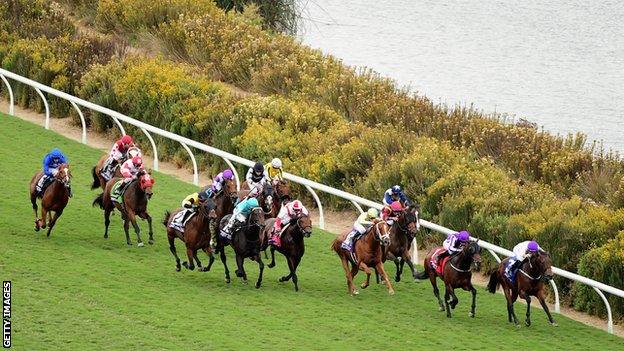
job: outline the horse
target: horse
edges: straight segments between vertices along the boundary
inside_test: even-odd
[[[258,262],[259,268],[259,276],[254,288],[260,288],[262,280],[264,267],[260,254],[262,244],[266,239],[262,238],[263,229],[265,225],[264,211],[260,207],[256,207],[250,213],[245,224],[237,228],[232,228],[232,238],[229,244],[233,249],[236,255],[236,260],[237,266],[236,275],[243,279],[243,283],[247,285],[247,276],[243,266],[243,262],[246,257]],[[230,276],[228,267],[226,262],[225,245],[221,236],[216,234],[217,242],[217,247],[215,251],[219,253],[225,270],[225,282],[230,284]],[[227,215],[220,221],[218,229],[218,234],[226,226],[231,215]],[[211,259],[208,266],[208,271],[215,260]]]
[[[545,301],[545,282],[553,278],[550,255],[546,252],[541,251],[536,255],[532,255],[520,266],[516,277],[515,282],[511,282],[504,274],[509,258],[505,259],[500,264],[496,271],[491,274],[487,289],[491,293],[495,293],[499,285],[502,286],[507,302],[508,319],[509,323],[513,322],[518,328],[520,327],[518,320],[515,314],[513,305],[518,297],[525,299],[527,304],[527,309],[525,322],[526,326],[531,326],[530,313],[531,295],[537,297],[552,326],[558,326],[554,320]]]
[[[429,278],[433,288],[433,292],[438,301],[440,311],[446,310],[447,317],[451,319],[451,309],[454,309],[459,301],[454,291],[457,287],[471,292],[472,296],[471,310],[469,316],[475,318],[476,300],[476,296],[477,292],[471,282],[472,273],[471,268],[472,264],[479,265],[481,261],[480,253],[481,249],[477,242],[471,242],[465,245],[461,251],[449,257],[445,264],[442,262],[438,263],[444,266],[441,275],[430,265],[431,257],[437,252],[444,249],[440,247],[432,249],[425,258],[424,263],[424,271],[417,276],[417,279],[422,279]],[[440,297],[436,280],[437,275],[441,278],[445,285],[445,296],[444,305]]]
[[[137,179],[132,181],[126,188],[123,195],[123,204],[118,203],[111,201],[111,192],[114,185],[121,178],[113,178],[107,183],[103,193],[99,194],[94,200],[92,206],[98,205],[104,210],[105,228],[104,238],[108,239],[108,229],[110,222],[110,216],[114,209],[118,209],[121,213],[124,221],[124,229],[127,241],[127,245],[132,245],[129,234],[129,224],[132,223],[134,229],[137,237],[137,246],[140,247],[144,246],[140,234],[140,228],[136,221],[136,215],[147,221],[149,226],[149,244],[154,244],[153,234],[152,219],[147,210],[148,201],[153,195],[152,187],[154,183],[154,180],[149,173],[144,171],[139,174]]]
[[[56,222],[63,212],[69,200],[72,175],[68,163],[60,165],[52,183],[48,185],[41,196],[38,196],[36,188],[38,182],[43,175],[43,172],[39,171],[31,178],[30,185],[30,197],[35,217],[35,231],[39,231],[42,228],[46,229],[46,214],[48,217],[48,226],[47,237],[49,237]],[[37,198],[41,198],[41,219],[38,218],[38,211]]]
[[[292,200],[290,193],[290,186],[288,182],[284,180],[276,180],[273,184],[273,193],[270,206],[269,211],[266,215],[271,218],[276,218],[280,210],[282,205]]]
[[[197,256],[197,250],[202,249],[210,258],[211,254],[209,246],[211,235],[209,227],[211,222],[216,218],[215,204],[211,198],[199,204],[196,215],[189,219],[185,224],[183,233],[176,229],[170,227],[171,222],[178,213],[185,209],[178,209],[172,212],[166,211],[163,222],[166,228],[170,250],[176,261],[176,272],[181,270],[180,260],[177,254],[175,244],[175,238],[178,238],[186,244],[186,249],[188,258],[188,262],[183,262],[184,267],[190,270],[194,270],[194,260],[197,262],[198,270],[203,272],[208,270],[201,264]]]
[[[91,190],[101,187],[104,191],[107,181],[101,172],[105,162],[109,157],[109,155],[103,155],[92,169],[93,182],[91,186]],[[130,147],[127,152],[125,159],[129,158],[135,155],[139,155],[142,153],[138,147]],[[114,168],[113,177],[121,178],[120,165],[124,162],[120,162],[115,164]]]
[[[392,259],[396,266],[396,272],[395,281],[400,282],[401,277],[404,265],[406,261],[415,280],[418,274],[415,269],[409,252],[411,248],[414,236],[420,229],[419,211],[418,207],[410,207],[401,213],[390,228],[390,244],[384,248],[384,256],[383,261],[385,262],[387,258]],[[377,275],[377,282],[379,282],[379,278]]]
[[[220,192],[214,195],[215,209],[216,215],[215,222],[217,225],[221,222],[222,218],[229,214],[233,212],[235,202],[238,198],[238,193],[236,189],[236,185],[235,181],[230,179],[226,179],[222,189]],[[209,186],[202,189],[201,191],[206,191],[209,187]],[[213,232],[218,229],[215,227]]]
[[[348,293],[352,295],[359,294],[353,283],[353,279],[360,269],[364,271],[367,276],[365,282],[361,284],[361,288],[364,289],[369,286],[371,271],[369,267],[373,266],[382,276],[388,288],[388,293],[394,296],[394,290],[383,267],[383,260],[382,245],[390,245],[389,225],[384,221],[377,219],[361,238],[354,243],[354,251],[356,258],[352,257],[351,252],[342,248],[341,245],[348,233],[347,231],[333,241],[332,248],[338,255],[341,260],[346,276],[348,289]],[[347,266],[351,263],[351,269]]]
[[[278,248],[272,245],[270,250],[271,254],[271,261],[268,265],[269,269],[275,267],[275,252],[276,250],[284,255],[287,261],[290,272],[290,274],[279,279],[280,282],[286,282],[292,278],[295,287],[295,291],[299,291],[296,270],[305,252],[304,238],[310,237],[312,230],[312,221],[308,215],[302,214],[298,217],[292,219],[288,226],[284,230],[281,236],[281,244]],[[272,218],[266,221],[263,238],[268,238],[276,220]]]

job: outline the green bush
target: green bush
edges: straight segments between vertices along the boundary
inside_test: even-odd
[[[579,262],[578,269],[579,274],[615,287],[620,289],[624,289],[624,231],[620,231],[617,236],[611,239],[604,245],[593,249],[585,253]],[[606,309],[601,299],[596,293],[593,288],[580,283],[575,283],[573,291],[574,301],[575,308],[605,317],[606,315]],[[615,320],[624,320],[624,299],[606,293],[612,310],[613,316]]]
[[[8,32],[16,34],[18,38],[31,39],[40,37],[53,38],[70,35],[74,35],[76,31],[72,23],[63,14],[58,4],[41,0],[0,0],[0,31],[4,30]]]

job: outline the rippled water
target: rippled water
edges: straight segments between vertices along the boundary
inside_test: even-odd
[[[472,1],[421,1],[407,0],[377,1],[351,0],[343,1],[315,0],[306,4],[301,38],[303,42],[340,58],[350,65],[367,66],[436,101],[451,104],[471,104],[487,112],[504,112],[533,121],[555,133],[585,132],[591,140],[603,140],[605,147],[624,153],[624,1]]]

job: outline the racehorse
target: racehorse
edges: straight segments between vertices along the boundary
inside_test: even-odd
[[[287,202],[291,201],[290,189],[289,182],[282,180],[278,180],[273,182],[273,194],[269,208],[269,212],[265,214],[271,218],[276,218],[280,210],[282,205]]]
[[[513,322],[517,327],[521,327],[515,314],[513,305],[518,297],[525,299],[527,303],[527,309],[525,322],[526,326],[531,326],[530,313],[531,295],[537,297],[542,307],[546,314],[551,325],[558,326],[554,320],[545,301],[545,282],[553,278],[550,255],[546,252],[541,251],[536,255],[531,255],[520,267],[516,275],[515,282],[510,281],[504,274],[509,258],[502,261],[497,270],[492,273],[487,288],[489,292],[495,293],[499,285],[502,286],[507,302],[508,319],[509,323]]]
[[[136,215],[147,221],[149,226],[149,244],[154,244],[153,234],[152,219],[147,210],[148,201],[153,195],[152,187],[155,181],[148,172],[143,171],[139,174],[137,179],[132,181],[126,188],[123,195],[123,204],[111,201],[111,192],[114,185],[121,178],[112,178],[106,185],[104,192],[97,196],[93,202],[93,206],[98,205],[104,210],[105,228],[104,239],[108,238],[108,229],[110,222],[110,216],[116,207],[121,213],[124,224],[124,229],[127,241],[127,245],[132,245],[129,234],[129,224],[132,223],[134,229],[137,237],[137,246],[140,247],[144,246],[140,236],[140,228],[136,221]]]
[[[166,211],[163,223],[166,227],[170,251],[174,255],[176,262],[176,272],[181,270],[180,260],[176,252],[175,241],[176,237],[185,242],[188,259],[188,262],[182,262],[186,269],[195,270],[194,260],[197,261],[198,271],[208,271],[202,265],[197,256],[197,250],[202,249],[208,256],[212,256],[209,246],[211,235],[209,227],[211,222],[216,218],[215,204],[212,199],[209,199],[199,204],[196,215],[186,221],[183,233],[176,229],[170,227],[171,222],[178,213],[185,209],[178,209],[172,212]]]
[[[472,264],[479,265],[481,261],[480,253],[481,249],[477,242],[471,242],[465,245],[461,251],[449,257],[438,263],[442,268],[441,274],[431,266],[431,259],[434,254],[436,255],[445,249],[440,247],[432,249],[425,258],[424,263],[424,271],[417,276],[417,279],[424,279],[429,277],[433,288],[433,292],[438,301],[440,308],[440,312],[446,310],[447,317],[451,318],[451,309],[454,309],[459,301],[454,292],[455,288],[461,288],[472,293],[472,301],[471,310],[469,316],[474,318],[476,306],[476,296],[477,292],[471,282],[471,278],[472,274],[471,269]],[[445,285],[445,296],[444,305],[440,298],[439,291],[436,280],[439,275]]]
[[[270,250],[271,254],[271,262],[267,266],[272,269],[275,265],[275,252],[276,250],[284,255],[287,261],[290,272],[287,276],[284,276],[279,279],[280,282],[286,282],[292,278],[295,287],[295,291],[299,291],[298,284],[298,278],[296,272],[298,266],[305,251],[304,237],[310,237],[312,230],[312,221],[308,215],[301,214],[299,217],[292,219],[287,227],[283,231],[281,238],[281,244],[278,248],[272,245]],[[272,218],[266,221],[263,238],[268,238],[276,220]]]
[[[107,183],[106,178],[102,174],[102,169],[104,164],[109,157],[109,155],[103,155],[98,162],[92,169],[93,182],[91,186],[91,190],[101,187],[103,191]],[[127,152],[125,159],[132,157],[136,155],[140,155],[142,153],[138,147],[130,147]],[[115,164],[113,173],[112,177],[122,177],[120,170],[121,162],[116,164]]]
[[[234,180],[226,179],[224,184],[222,190],[218,193],[214,195],[214,200],[216,207],[215,209],[216,215],[215,223],[218,225],[221,221],[223,217],[233,212],[234,205],[238,197],[238,193],[236,189],[236,184]],[[209,186],[202,189],[202,191],[206,191],[209,187]],[[216,225],[214,229],[216,232]]]
[[[243,262],[246,257],[258,262],[259,268],[259,277],[254,287],[260,288],[262,280],[264,267],[260,254],[261,246],[265,239],[262,238],[262,230],[265,225],[264,211],[259,207],[255,207],[248,216],[246,223],[241,226],[232,228],[232,238],[229,245],[231,245],[236,255],[236,261],[237,265],[236,276],[242,278],[244,284],[247,284],[247,276],[243,266]],[[229,270],[226,262],[225,247],[224,239],[219,234],[228,222],[231,215],[227,215],[220,222],[216,236],[217,240],[217,247],[215,251],[219,253],[225,270],[225,279],[226,283],[230,283],[230,279]],[[208,267],[209,270],[214,261],[211,257]]]
[[[415,234],[420,230],[419,211],[418,207],[409,207],[402,212],[394,222],[390,229],[390,244],[384,248],[384,263],[387,258],[392,259],[395,264],[397,269],[395,279],[396,283],[400,281],[404,265],[407,262],[413,276],[416,280],[417,274],[410,256],[410,251]],[[378,276],[377,281],[379,282]]]
[[[69,200],[72,174],[67,163],[60,165],[52,183],[48,185],[41,196],[38,196],[36,188],[39,179],[43,176],[43,172],[39,171],[32,178],[30,182],[30,197],[35,217],[35,231],[39,231],[42,228],[46,229],[46,214],[48,217],[48,226],[47,236],[49,237],[52,230],[56,222],[61,215]],[[38,211],[37,198],[41,197],[41,219],[38,218]]]
[[[355,258],[349,251],[342,248],[341,245],[348,233],[347,231],[333,241],[332,248],[338,255],[341,260],[346,276],[349,294],[354,295],[359,294],[353,283],[353,279],[360,269],[364,271],[367,276],[365,282],[361,284],[361,288],[364,289],[369,286],[371,271],[370,267],[374,267],[382,276],[387,286],[390,295],[394,295],[394,290],[383,267],[383,260],[382,245],[390,245],[389,225],[384,221],[380,220],[376,220],[372,226],[354,243],[354,248]],[[349,262],[352,266],[349,270]]]

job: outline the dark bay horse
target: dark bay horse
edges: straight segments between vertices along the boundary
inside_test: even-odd
[[[390,258],[395,264],[397,269],[395,279],[396,283],[400,281],[403,270],[404,264],[407,263],[411,271],[413,278],[417,279],[417,273],[411,260],[410,251],[415,234],[420,230],[419,211],[417,207],[409,207],[399,215],[397,221],[396,219],[390,229],[390,245],[384,247],[384,257],[383,261]]]
[[[288,182],[284,180],[279,180],[274,182],[273,183],[273,194],[270,203],[270,210],[266,215],[271,218],[276,218],[283,204],[288,202],[292,200],[290,192],[290,186]]]
[[[527,327],[531,325],[530,316],[530,312],[531,296],[536,296],[546,314],[551,325],[558,326],[554,320],[545,301],[545,283],[553,278],[550,255],[546,252],[541,251],[536,255],[531,255],[528,260],[521,265],[516,276],[515,282],[511,282],[504,274],[506,265],[510,258],[508,258],[502,261],[499,265],[498,269],[491,274],[487,288],[489,292],[495,293],[499,285],[502,286],[507,302],[508,319],[509,323],[513,322],[518,328],[520,326],[514,310],[513,304],[519,297],[526,300],[527,308],[525,323]]]
[[[153,193],[152,188],[154,180],[148,172],[141,172],[137,179],[131,182],[127,187],[123,195],[123,204],[116,203],[111,200],[111,191],[114,185],[121,178],[112,178],[107,184],[104,191],[94,199],[93,206],[98,205],[104,210],[105,228],[104,239],[108,238],[108,229],[110,222],[110,216],[116,207],[121,212],[124,223],[124,229],[127,241],[127,245],[132,245],[129,234],[129,224],[132,223],[134,229],[137,237],[137,246],[140,247],[144,246],[143,242],[140,235],[141,230],[136,221],[137,216],[147,221],[149,228],[149,244],[154,244],[153,234],[152,219],[147,210],[148,201],[152,197]]]
[[[47,234],[48,238],[56,222],[63,212],[69,200],[71,182],[72,176],[68,164],[62,164],[58,169],[58,171],[51,184],[48,185],[42,196],[38,196],[36,188],[38,182],[43,175],[43,172],[37,172],[32,178],[30,182],[30,197],[35,217],[35,231],[39,231],[42,228],[46,229],[46,215],[49,227]],[[41,218],[38,217],[38,211],[37,198],[41,198]]]
[[[176,272],[181,270],[180,260],[177,254],[175,244],[175,239],[178,238],[185,243],[188,261],[182,264],[189,270],[195,270],[194,260],[197,264],[199,271],[207,271],[207,268],[203,267],[197,256],[198,249],[203,250],[208,256],[212,256],[209,246],[211,236],[210,229],[210,224],[216,217],[215,204],[212,199],[208,199],[198,205],[196,214],[185,223],[184,229],[184,233],[169,226],[175,215],[184,210],[178,209],[172,212],[166,211],[163,223],[166,227],[170,251],[174,255],[176,262]]]
[[[239,227],[232,229],[232,238],[229,244],[233,249],[236,255],[236,260],[237,266],[236,275],[243,279],[243,283],[247,284],[247,276],[243,264],[244,258],[249,258],[257,262],[259,266],[259,277],[254,287],[260,288],[262,280],[264,267],[260,254],[262,243],[268,239],[262,238],[263,229],[265,225],[264,211],[259,207],[257,207],[252,210],[247,219],[246,223]],[[217,241],[217,246],[216,250],[219,254],[225,270],[225,279],[226,283],[230,283],[230,279],[229,270],[226,262],[225,247],[224,239],[219,234],[227,223],[231,215],[226,215],[219,224],[216,235]],[[214,260],[211,259],[207,269],[209,270]]]
[[[217,227],[218,225],[225,216],[232,213],[234,208],[234,205],[238,198],[238,193],[236,188],[236,184],[234,180],[225,180],[222,190],[214,196],[215,208],[216,217],[214,223],[213,232],[216,233]],[[209,187],[209,186],[202,189],[202,191],[206,191]]]
[[[394,290],[383,267],[383,262],[382,244],[387,246],[390,242],[389,227],[385,221],[377,220],[354,244],[355,260],[349,251],[342,248],[341,245],[349,232],[346,232],[336,238],[332,244],[332,248],[338,255],[341,260],[346,276],[349,294],[356,295],[359,293],[353,283],[353,279],[360,269],[367,274],[366,280],[360,287],[364,289],[369,286],[372,271],[369,267],[374,267],[382,276],[387,286],[390,295],[394,295]],[[349,264],[351,264],[351,268],[349,270]]]
[[[302,214],[300,216],[291,220],[289,225],[284,231],[281,236],[281,244],[278,248],[272,245],[270,250],[271,254],[271,262],[267,266],[272,269],[275,265],[275,251],[282,253],[286,258],[290,273],[286,276],[280,277],[279,282],[286,282],[292,278],[295,287],[295,291],[299,291],[298,284],[298,279],[296,270],[305,252],[304,237],[310,237],[312,230],[312,222],[309,216]],[[272,218],[266,221],[263,238],[268,238],[276,220]]]
[[[471,282],[472,273],[470,268],[474,262],[477,266],[481,261],[480,253],[481,249],[477,242],[471,242],[465,245],[461,251],[449,257],[448,260],[444,266],[441,275],[431,266],[430,262],[432,255],[440,249],[445,250],[439,247],[431,250],[424,259],[424,271],[418,275],[417,279],[422,279],[429,278],[433,288],[434,295],[438,300],[440,311],[446,310],[447,317],[451,318],[451,309],[454,309],[459,301],[454,292],[455,288],[461,288],[472,293],[472,301],[470,317],[475,317],[476,301],[476,296],[477,292]],[[445,284],[445,296],[444,305],[439,294],[436,279],[439,276]],[[443,262],[438,263],[443,265]]]

